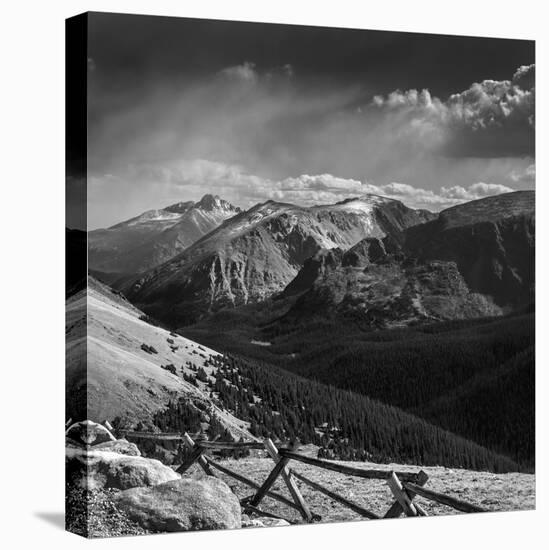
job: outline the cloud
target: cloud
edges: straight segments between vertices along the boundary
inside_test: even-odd
[[[535,164],[530,164],[525,168],[521,170],[513,170],[509,175],[511,180],[518,183],[535,184],[535,172],[536,174]]]
[[[374,109],[382,110],[390,117],[398,116],[400,124],[410,138],[415,134],[432,146],[449,155],[466,156],[504,156],[510,153],[519,154],[532,153],[534,148],[534,114],[535,110],[534,65],[520,67],[515,73],[512,80],[486,80],[473,84],[466,90],[451,95],[444,101],[431,95],[427,88],[419,92],[414,89],[406,91],[395,90],[385,97],[378,95],[373,98],[371,105]]]
[[[222,69],[219,73],[222,77],[233,80],[237,80],[252,83],[256,82],[258,78],[258,74],[255,69],[255,64],[251,62],[246,61],[239,65],[229,67]]]
[[[330,174],[310,175],[305,174],[297,177],[293,177],[287,178],[278,183],[280,190],[285,191],[313,190],[322,191],[330,191],[335,193],[344,192],[360,191],[362,186],[361,181],[336,177]]]
[[[514,191],[510,187],[500,184],[477,182],[466,187],[458,185],[443,187],[436,191],[398,182],[392,182],[380,185],[351,178],[341,178],[328,173],[314,175],[304,174],[279,180],[264,178],[247,172],[242,166],[232,165],[201,159],[180,161],[169,166],[142,164],[130,166],[123,180],[134,186],[142,184],[149,194],[149,207],[142,206],[141,211],[180,200],[183,195],[187,199],[197,199],[206,192],[214,192],[238,206],[248,208],[259,202],[270,200],[308,206],[320,204],[332,204],[348,198],[369,194],[373,194],[400,200],[408,206],[436,211],[465,202],[489,196]],[[112,185],[114,176],[106,175],[98,180],[92,179],[92,187]],[[128,218],[141,210],[134,205],[134,211],[128,213]],[[124,182],[118,181],[117,186],[124,190]]]
[[[278,67],[274,67],[261,72],[256,68],[256,64],[250,61],[246,61],[241,64],[224,68],[218,72],[218,75],[227,80],[232,81],[237,81],[249,84],[256,84],[260,79],[267,81],[277,78],[284,79],[290,79],[294,77],[294,69],[292,65],[288,63]]]
[[[375,194],[399,200],[403,202],[408,206],[414,208],[422,208],[434,211],[438,211],[465,202],[503,193],[512,192],[513,189],[504,185],[480,182],[472,184],[467,187],[459,186],[445,187],[441,187],[439,191],[428,190],[403,183],[392,182],[384,185],[377,185],[367,184],[364,188],[366,192]]]
[[[181,200],[199,199],[206,192],[215,192],[243,207],[269,199],[308,205],[335,202],[361,193],[371,181],[380,185],[371,192],[392,193],[422,208],[441,209],[461,199],[441,191],[441,186],[448,190],[481,182],[495,182],[509,188],[531,188],[533,180],[522,174],[534,161],[533,144],[534,89],[525,84],[532,75],[535,67],[519,67],[511,81],[484,81],[442,101],[427,90],[396,90],[385,96],[375,96],[364,86],[312,79],[295,72],[291,65],[258,67],[251,59],[208,74],[151,84],[147,89],[126,90],[103,84],[99,69],[91,84],[102,89],[89,95],[88,174],[105,183],[94,187],[89,213],[91,226],[104,226],[145,210]],[[407,196],[403,189],[385,182],[406,182],[413,190]],[[118,179],[107,181],[103,174],[111,174]],[[479,191],[470,190],[471,196],[477,196]]]
[[[513,83],[520,86],[524,89],[529,89],[534,88],[535,84],[535,63],[530,65],[523,65],[517,69],[512,79]]]

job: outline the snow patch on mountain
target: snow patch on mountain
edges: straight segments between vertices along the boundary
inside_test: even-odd
[[[181,216],[180,214],[161,209],[159,210],[150,210],[145,212],[139,216],[132,219],[125,223],[127,226],[131,226],[139,224],[161,222],[171,222],[176,223]]]

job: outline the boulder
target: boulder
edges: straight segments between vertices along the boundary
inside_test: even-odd
[[[115,498],[116,504],[134,521],[147,530],[166,532],[217,529],[232,529],[241,527],[241,510],[239,500],[226,483],[216,478],[209,476],[202,479],[183,478],[154,486],[129,489],[121,492]]]
[[[86,421],[77,422],[71,425],[65,432],[66,437],[78,444],[82,444],[87,446],[96,445],[101,443],[115,440],[115,438],[105,426],[89,420],[84,420]]]
[[[131,443],[125,439],[119,439],[114,441],[109,441],[102,443],[93,446],[93,450],[108,451],[126,455],[135,456],[141,456],[141,452],[135,443]]]
[[[66,474],[68,482],[88,490],[97,490],[103,488],[127,489],[137,487],[151,486],[181,478],[176,472],[159,461],[138,456],[133,456],[110,451],[89,450],[73,447],[66,447]]]

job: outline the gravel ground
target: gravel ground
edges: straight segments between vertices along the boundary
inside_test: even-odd
[[[68,531],[91,538],[97,538],[145,534],[150,533],[132,521],[114,505],[112,496],[119,491],[112,489],[106,489],[99,491],[87,491],[68,485],[66,485],[66,515],[65,524]]]
[[[425,487],[483,507],[490,511],[530,510],[535,508],[535,476],[531,474],[496,474],[439,467],[425,467],[421,468],[394,464],[385,465],[351,462],[341,462],[356,467],[417,472],[422,468],[430,477]],[[67,509],[66,526],[69,531],[93,538],[147,534],[151,533],[133,522],[114,505],[112,496],[118,491],[113,489],[91,492],[67,486]],[[383,515],[394,500],[385,481],[359,479],[293,461],[291,468],[378,515]],[[363,519],[355,513],[298,481],[298,485],[312,512],[321,517],[321,522],[355,521]],[[264,458],[237,459],[221,460],[223,465],[261,484],[267,477],[273,466],[272,460]],[[269,498],[265,498],[260,505],[260,509],[284,518],[291,523],[299,523],[303,520],[297,511]],[[416,496],[418,501],[429,515],[460,514],[456,510]],[[240,499],[253,493],[253,489],[216,470],[216,475],[225,481]],[[284,483],[280,478],[273,489],[291,499]],[[201,477],[206,474],[195,464],[187,474],[193,477]],[[90,521],[86,530],[86,518]]]
[[[355,467],[418,472],[421,468],[430,476],[425,487],[480,506],[492,511],[526,510],[535,509],[535,476],[531,474],[497,474],[439,467],[413,467],[395,464],[383,465],[368,463],[340,462]],[[367,480],[348,476],[292,461],[290,467],[329,489],[379,515],[383,515],[394,501],[386,482],[382,480]],[[312,512],[321,516],[321,522],[333,522],[357,520],[363,519],[350,510],[298,481],[298,485]],[[224,460],[223,465],[250,478],[260,484],[265,480],[273,465],[271,459],[253,458],[254,459]],[[274,500],[267,498],[261,503],[260,508],[283,517],[292,522],[300,522],[301,518],[298,512]],[[429,515],[444,515],[461,513],[453,509],[416,496],[419,502]],[[240,498],[252,494],[254,490],[221,473],[215,472],[227,483]],[[291,499],[283,480],[278,480],[275,485],[275,490]],[[202,475],[194,469],[193,475]]]

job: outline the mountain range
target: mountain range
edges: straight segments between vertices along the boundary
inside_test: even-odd
[[[260,204],[225,221],[216,229],[196,242],[171,260],[152,270],[115,284],[130,299],[152,315],[176,324],[189,324],[210,311],[261,301],[283,290],[296,276],[306,260],[322,249],[348,249],[365,238],[382,237],[399,234],[402,230],[435,218],[430,212],[410,209],[400,202],[371,194],[330,205],[305,207],[271,201]]]

